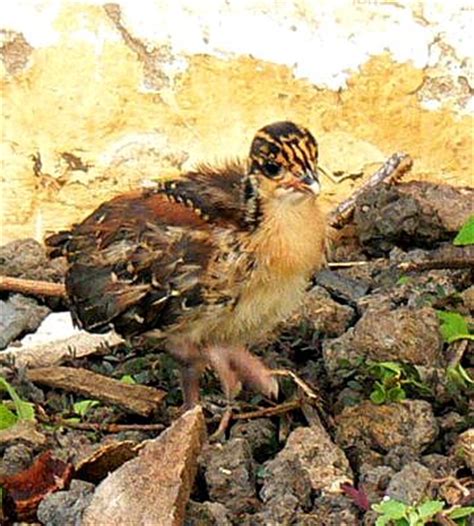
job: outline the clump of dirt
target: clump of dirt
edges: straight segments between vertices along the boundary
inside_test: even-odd
[[[468,325],[472,322],[473,247],[452,247],[452,239],[471,209],[463,204],[472,199],[472,191],[427,183],[407,183],[363,195],[357,205],[354,223],[346,229],[343,251],[336,243],[331,267],[318,276],[300,311],[281,327],[274,340],[255,348],[275,368],[290,368],[297,376],[296,384],[292,376],[280,378],[282,395],[277,405],[245,391],[235,403],[233,416],[221,437],[203,448],[184,524],[192,525],[342,525],[374,525],[377,515],[370,507],[387,496],[408,504],[439,498],[449,507],[467,505],[474,483],[468,474],[473,465],[472,405],[474,366],[471,340],[448,341],[441,312],[455,312]],[[137,416],[114,405],[30,382],[24,371],[8,363],[2,371],[23,400],[34,403],[37,424],[14,435],[0,430],[0,480],[7,480],[31,466],[45,450],[75,467],[72,483],[42,499],[35,518],[42,524],[78,524],[97,483],[121,464],[135,457],[145,441],[158,433],[147,425],[168,426],[178,415],[181,396],[173,360],[158,349],[122,343],[80,359],[71,354],[64,365],[83,368],[111,377],[167,390],[167,400],[149,417]],[[35,279],[63,280],[64,267],[47,261],[41,247],[26,239],[0,249],[0,272]],[[203,402],[209,433],[216,430],[226,406],[216,379],[208,372],[203,383]],[[32,319],[41,305],[37,300],[3,292],[4,305],[14,305],[21,300],[22,318]],[[14,343],[25,330],[35,330],[32,323],[8,338]],[[58,302],[46,309],[64,310],[64,303]]]

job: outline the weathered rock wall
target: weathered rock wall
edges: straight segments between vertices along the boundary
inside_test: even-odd
[[[83,217],[102,200],[133,187],[143,179],[164,176],[203,160],[212,161],[245,154],[255,129],[273,120],[292,119],[308,126],[319,139],[322,165],[339,175],[354,175],[337,185],[325,180],[325,199],[328,207],[349,194],[378,163],[394,151],[407,151],[415,159],[413,178],[472,185],[473,148],[471,115],[473,78],[470,22],[473,13],[467,2],[402,2],[351,0],[313,2],[302,0],[278,3],[277,10],[271,0],[175,2],[121,0],[118,4],[39,0],[11,4],[2,15],[1,80],[3,97],[1,120],[1,244],[17,237],[31,236],[41,240],[46,232],[64,228]]]

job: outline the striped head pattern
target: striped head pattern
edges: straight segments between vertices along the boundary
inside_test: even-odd
[[[320,186],[317,168],[318,152],[317,142],[307,129],[288,121],[282,121],[265,126],[257,132],[253,140],[250,151],[250,175],[258,178],[259,188],[276,196],[300,195],[304,194],[313,196],[319,194]]]

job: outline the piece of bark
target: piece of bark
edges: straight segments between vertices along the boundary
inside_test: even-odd
[[[0,430],[0,445],[1,447],[18,442],[26,443],[37,447],[41,447],[45,445],[47,440],[45,435],[38,431],[37,428],[36,422],[27,420],[21,420],[12,426],[6,429]]]
[[[128,462],[107,477],[97,488],[91,503],[84,513],[82,526],[95,526],[99,524],[112,524],[116,526],[142,525],[159,526],[180,526],[184,523],[185,509],[197,470],[197,459],[205,439],[205,423],[201,407],[198,406],[184,414],[157,438],[147,443],[136,458]]]
[[[31,521],[35,519],[36,514],[36,510],[39,504],[48,494],[62,489],[68,486],[72,476],[73,470],[72,465],[61,460],[53,457],[51,451],[47,451],[37,458],[33,465],[21,472],[8,477],[0,477],[0,484],[6,490],[5,503],[5,507],[7,511],[7,517],[19,521]]]
[[[10,346],[4,351],[0,353],[0,365],[9,366],[37,368],[38,367],[46,367],[58,364],[65,359],[73,357],[79,358],[93,354],[98,351],[101,347],[117,345],[123,341],[122,338],[113,332],[105,334],[90,334],[85,331],[64,339],[37,345],[17,348]],[[2,374],[2,369],[0,366],[0,374]]]
[[[146,442],[137,443],[129,440],[125,441],[113,442],[100,445],[96,451],[75,463],[76,477],[96,484],[103,480],[109,473],[113,472],[126,462],[134,458],[138,455],[139,450],[145,446]]]
[[[161,402],[166,394],[165,392],[151,387],[134,384],[130,385],[122,382],[84,369],[58,366],[52,367],[29,369],[26,374],[28,379],[32,382],[80,394],[109,403],[116,404],[128,411],[144,416],[149,416]]]

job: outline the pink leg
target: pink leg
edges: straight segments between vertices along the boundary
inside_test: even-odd
[[[221,383],[222,389],[226,397],[230,400],[236,397],[240,391],[242,386],[237,373],[232,368],[227,352],[227,348],[211,346],[205,349],[206,354],[210,364],[218,376]]]
[[[205,368],[206,363],[197,346],[189,344],[176,345],[169,353],[179,362],[180,366],[181,383],[183,396],[183,407],[186,411],[199,403],[200,395],[200,379]]]
[[[239,392],[241,384],[244,384],[256,391],[261,393],[266,396],[273,398],[278,397],[278,383],[271,370],[265,366],[261,360],[252,354],[244,346],[220,347],[213,346],[206,349],[206,353],[212,366],[215,370],[219,377],[225,394],[229,397],[233,397]]]

